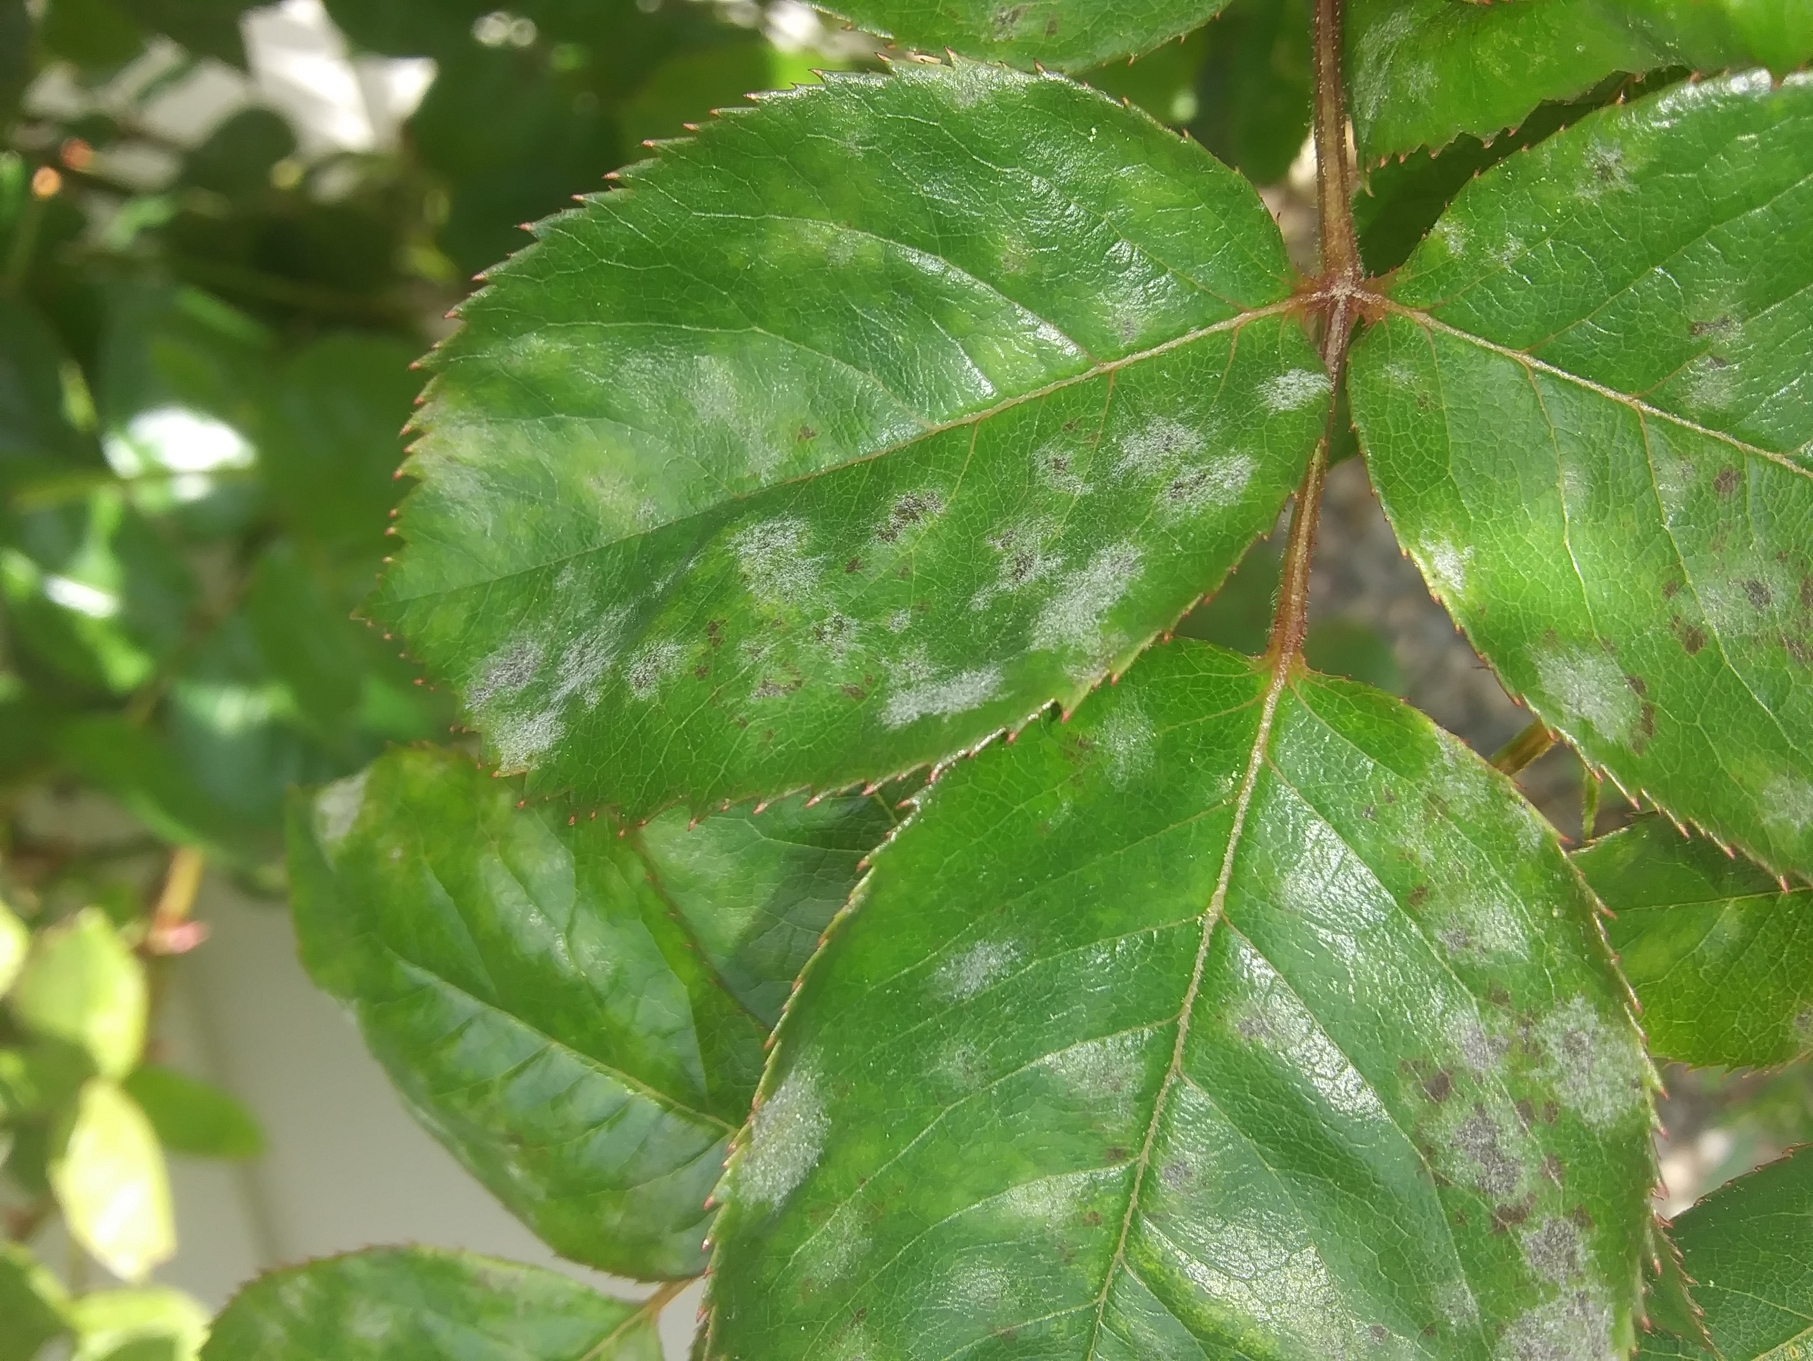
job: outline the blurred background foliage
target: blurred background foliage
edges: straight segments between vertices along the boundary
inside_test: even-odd
[[[790,0],[522,0],[508,11],[471,0],[0,0],[0,1159],[0,1361],[28,1361],[60,1337],[79,1359],[192,1356],[207,1320],[197,1303],[147,1280],[174,1248],[164,1155],[256,1157],[261,1132],[236,1101],[160,1063],[153,1019],[169,959],[203,943],[190,909],[205,867],[280,900],[280,812],[287,787],[347,776],[389,744],[447,740],[454,707],[354,613],[382,562],[403,436],[420,380],[410,369],[480,271],[526,243],[520,229],[746,92],[811,82],[814,69],[879,67],[884,46]],[[1259,183],[1300,259],[1311,239],[1308,0],[1235,0],[1203,31],[1088,79],[1189,134]],[[1676,1176],[1700,1188],[1813,1133],[1813,1106],[1802,1070],[1762,1076],[1675,1075]],[[1369,259],[1388,269],[1480,166],[1627,88],[1616,82],[1578,104],[1540,110],[1523,134],[1375,169],[1359,213]],[[1312,661],[1412,696],[1401,641],[1358,615],[1320,621]],[[1219,600],[1185,622],[1184,631],[1259,651],[1277,578],[1276,554],[1262,547]],[[54,1274],[26,1249],[60,1225],[72,1248]]]

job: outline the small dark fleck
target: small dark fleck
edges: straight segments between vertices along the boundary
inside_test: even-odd
[[[1517,1115],[1526,1128],[1534,1124],[1535,1120],[1535,1109],[1533,1103],[1527,1099],[1521,1099],[1514,1104]]]
[[[724,625],[722,621],[714,619],[709,621],[706,626],[706,633],[708,645],[714,649],[722,646],[724,639]]]
[[[709,674],[709,665],[705,663],[701,663],[693,669],[693,674],[695,678],[702,680],[707,678]]]
[[[1562,1184],[1564,1175],[1564,1166],[1554,1154],[1550,1153],[1544,1156],[1541,1166],[1542,1173],[1551,1181],[1558,1185]]]
[[[1558,1117],[1559,1107],[1555,1102],[1549,1101],[1544,1104],[1540,1113],[1540,1119],[1544,1125],[1553,1125]]]
[[[1412,907],[1420,907],[1427,901],[1430,895],[1430,890],[1428,884],[1419,884],[1407,895],[1407,904]]]
[[[1799,599],[1802,606],[1809,609],[1813,609],[1813,575],[1802,576],[1799,587]]]
[[[808,424],[803,424],[799,429],[797,433],[797,439],[800,441],[809,441],[816,438],[819,432],[813,427]]]
[[[1696,626],[1689,626],[1682,632],[1681,639],[1684,648],[1689,655],[1695,655],[1705,646],[1706,637],[1703,631]]]
[[[844,571],[847,573],[855,573],[861,569],[862,564],[860,558],[852,557],[845,562]]]
[[[1655,733],[1655,722],[1656,708],[1654,704],[1646,701],[1641,706],[1637,728],[1640,736],[1646,740],[1653,737]]]
[[[1452,1092],[1453,1084],[1451,1074],[1444,1070],[1438,1072],[1424,1084],[1425,1094],[1438,1104],[1444,1102]]]
[[[1569,1211],[1567,1217],[1579,1227],[1590,1232],[1596,1228],[1595,1220],[1588,1210],[1584,1205],[1579,1205]]]
[[[1099,1226],[1102,1221],[1102,1215],[1097,1211],[1091,1210],[1082,1215],[1082,1221],[1086,1226],[1093,1227]]]
[[[1743,582],[1743,588],[1752,606],[1760,610],[1769,607],[1772,602],[1772,594],[1766,584],[1757,580],[1751,579]]]
[[[1728,316],[1723,316],[1711,321],[1697,321],[1690,324],[1689,329],[1690,335],[1696,337],[1712,333],[1717,333],[1729,330],[1733,325],[1732,319]]]
[[[851,699],[859,701],[863,699],[866,693],[862,687],[853,683],[846,683],[841,688],[843,693]]]
[[[1626,674],[1625,679],[1632,690],[1640,697],[1647,695],[1647,684],[1642,678],[1633,674]]]
[[[1663,592],[1665,598],[1672,599],[1681,589],[1682,583],[1671,580],[1664,585]]]
[[[1120,1163],[1126,1161],[1129,1156],[1129,1152],[1124,1146],[1110,1146],[1106,1154],[1108,1163]]]
[[[1729,497],[1735,490],[1739,481],[1739,471],[1733,467],[1728,467],[1721,470],[1715,477],[1713,485],[1718,495],[1722,497]]]

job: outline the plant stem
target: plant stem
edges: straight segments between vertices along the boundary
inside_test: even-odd
[[[1555,736],[1541,720],[1537,718],[1513,738],[1491,758],[1490,764],[1507,775],[1515,775],[1546,753],[1555,743]]]

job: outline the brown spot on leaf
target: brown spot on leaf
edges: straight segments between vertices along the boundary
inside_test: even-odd
[[[809,424],[802,424],[797,433],[796,440],[803,442],[817,438],[819,432]]]
[[[712,619],[706,624],[706,634],[708,645],[714,649],[722,646],[724,641],[724,624],[722,620]]]
[[[851,557],[846,562],[844,566],[844,571],[848,574],[852,574],[858,572],[861,568],[862,564],[860,559],[856,557]]]
[[[1746,595],[1753,607],[1760,610],[1768,608],[1772,602],[1772,594],[1767,585],[1759,580],[1749,579],[1742,583]]]
[[[1430,895],[1429,885],[1425,883],[1415,886],[1408,895],[1406,901],[1410,907],[1420,907],[1427,901]]]
[[[1452,1075],[1444,1070],[1439,1071],[1424,1083],[1423,1090],[1430,1099],[1438,1104],[1446,1101],[1453,1089]]]
[[[1736,490],[1740,475],[1738,470],[1734,467],[1726,467],[1715,476],[1713,485],[1716,493],[1722,497],[1729,497]]]

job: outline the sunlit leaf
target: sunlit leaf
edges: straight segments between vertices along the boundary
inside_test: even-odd
[[[454,752],[394,751],[363,774],[296,803],[291,820],[291,883],[304,960],[317,982],[353,1005],[368,1043],[418,1118],[539,1235],[567,1257],[640,1278],[683,1277],[701,1270],[708,1197],[719,1175],[729,1136],[746,1115],[762,1059],[763,1040],[793,977],[856,878],[855,860],[885,834],[887,814],[863,798],[710,818],[693,832],[674,814],[626,837],[608,817],[571,819],[561,806],[521,807],[517,783],[493,780]]]
[[[167,1173],[154,1131],[143,1112],[113,1083],[98,1078],[83,1086],[66,1138],[50,1164],[50,1181],[72,1238],[101,1264],[123,1280],[135,1283],[174,1254],[176,1243]]]
[[[30,931],[5,902],[0,900],[0,997],[4,997],[18,977],[24,965],[31,942]]]
[[[1009,1337],[1027,1354],[1053,1358],[1275,1356],[1612,1357],[1630,1346],[1653,1179],[1646,1061],[1585,889],[1546,827],[1506,780],[1419,715],[1376,692],[1181,641],[1153,652],[1113,690],[946,771],[877,864],[790,1003],[750,1130],[728,1168],[708,1298],[711,1357],[983,1355]]]
[[[612,1299],[555,1272],[474,1255],[418,1247],[371,1249],[272,1272],[241,1290],[220,1315],[201,1354],[204,1361],[393,1361],[456,1357],[461,1361],[661,1361],[662,1351],[652,1322],[634,1303]]]
[[[531,770],[529,786],[647,813],[679,797],[698,810],[731,799],[885,777],[963,749],[1055,700],[1072,705],[1218,582],[1253,537],[1269,528],[1323,426],[1330,385],[1297,317],[1281,238],[1250,184],[1144,117],[1062,79],[963,62],[855,77],[772,97],[626,174],[626,187],[539,227],[540,239],[463,309],[464,328],[439,351],[410,470],[423,479],[400,518],[407,545],[372,606],[436,675],[453,682],[503,768]]]
[[[77,1339],[72,1361],[195,1361],[208,1334],[209,1315],[202,1305],[184,1292],[164,1287],[94,1291],[73,1299],[68,1314]]]
[[[836,0],[828,9],[868,31],[893,37],[902,46],[932,53],[955,52],[965,56],[1001,60],[1028,67],[1036,62],[1054,70],[1077,70],[1149,51],[1198,27],[1218,11],[1228,0],[1128,0],[1110,7],[1087,0],[1023,0],[1016,4],[995,0]]]
[[[143,967],[101,910],[90,907],[40,933],[9,1003],[15,1016],[29,1031],[67,1041],[85,1051],[100,1074],[117,1079],[137,1064],[145,1039],[147,990]]]
[[[52,1275],[20,1244],[0,1243],[0,1361],[34,1361],[45,1344],[67,1331],[65,1292]]]
[[[1813,81],[1797,75],[1776,88],[1758,75],[1686,85],[1594,114],[1470,184],[1395,278],[1383,316],[1354,346],[1350,392],[1369,467],[1389,517],[1424,575],[1507,685],[1624,788],[1746,850],[1774,871],[1813,875],[1813,464],[1813,410],[1805,338],[1813,324],[1813,253],[1800,248],[1813,230]]]

